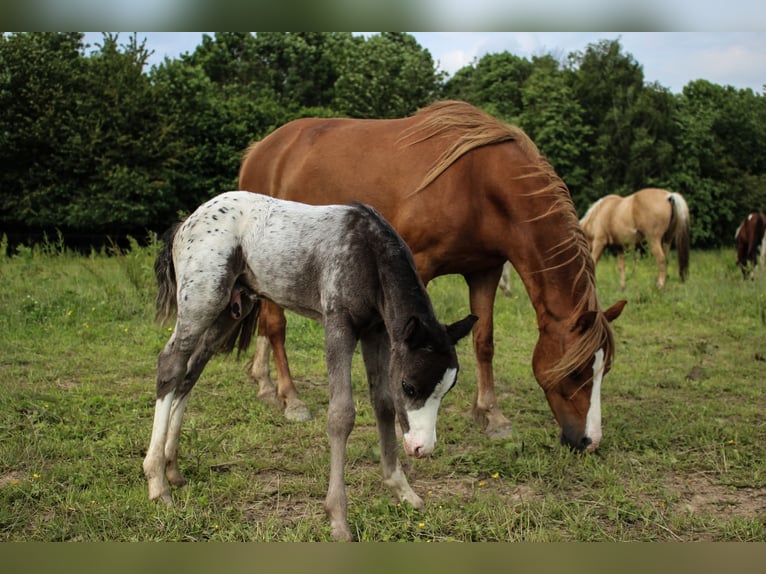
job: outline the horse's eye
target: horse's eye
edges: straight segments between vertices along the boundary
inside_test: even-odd
[[[402,383],[402,389],[406,396],[410,397],[414,397],[416,393],[416,389],[415,389],[414,385],[413,385],[405,380],[403,380]]]

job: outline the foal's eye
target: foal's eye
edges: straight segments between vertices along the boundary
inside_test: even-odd
[[[405,380],[403,380],[402,383],[402,389],[406,396],[410,397],[414,397],[416,393],[416,389],[415,389],[414,385],[413,385]]]

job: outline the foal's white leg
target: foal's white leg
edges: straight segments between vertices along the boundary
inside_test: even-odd
[[[165,477],[165,447],[172,402],[174,397],[174,391],[171,391],[164,396],[156,400],[155,413],[150,444],[143,462],[143,470],[148,482],[150,500],[159,499],[168,504],[172,504],[168,482]]]
[[[189,396],[188,392],[182,396],[173,399],[170,412],[170,421],[164,448],[165,466],[165,472],[168,482],[175,486],[182,486],[187,483],[180,472],[178,462],[178,449],[182,420]]]

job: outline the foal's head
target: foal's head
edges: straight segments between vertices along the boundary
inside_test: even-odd
[[[550,407],[561,428],[561,443],[576,450],[596,451],[602,437],[600,388],[603,377],[610,370],[614,349],[614,340],[608,324],[619,316],[626,302],[621,301],[604,311],[585,311],[573,319],[573,323],[553,323],[540,328],[540,336],[533,355],[533,367],[537,380],[543,388]]]
[[[407,322],[402,337],[393,341],[389,372],[395,409],[403,434],[403,444],[407,455],[419,458],[433,452],[436,440],[436,420],[439,407],[443,398],[456,382],[459,367],[454,344],[469,333],[478,317],[470,315],[462,320],[449,325],[427,322],[413,315]]]

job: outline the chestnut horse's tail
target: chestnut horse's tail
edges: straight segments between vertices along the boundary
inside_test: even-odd
[[[688,272],[689,262],[691,232],[690,229],[690,218],[688,205],[682,195],[676,192],[671,192],[667,199],[671,205],[671,218],[670,223],[663,239],[665,242],[674,243],[678,254],[679,264],[679,273],[681,281],[685,281]]]
[[[176,281],[172,253],[173,241],[181,222],[178,222],[166,231],[162,238],[162,246],[155,261],[154,268],[158,289],[155,304],[156,314],[155,319],[160,324],[166,323],[176,311],[177,306],[176,295]]]

